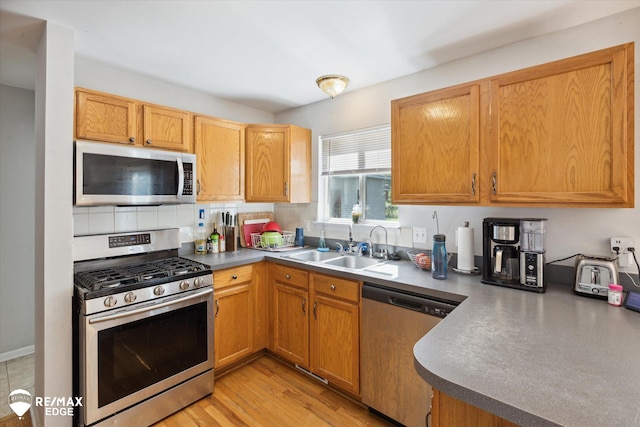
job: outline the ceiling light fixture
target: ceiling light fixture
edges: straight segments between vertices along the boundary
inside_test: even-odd
[[[327,75],[319,77],[316,81],[318,87],[326,93],[332,98],[342,93],[349,83],[349,79],[347,77],[340,75]]]

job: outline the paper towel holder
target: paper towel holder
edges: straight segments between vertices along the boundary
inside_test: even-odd
[[[458,227],[456,231],[456,244],[458,249],[457,268],[452,268],[453,271],[460,274],[472,275],[476,275],[480,274],[480,270],[475,265],[473,234],[474,232],[473,228],[469,227],[469,221],[464,221],[462,227]],[[461,266],[461,260],[464,265]]]

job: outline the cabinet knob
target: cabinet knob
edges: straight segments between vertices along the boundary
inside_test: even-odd
[[[335,290],[336,288],[336,287],[333,283],[330,287],[331,290]]]
[[[285,279],[289,279],[292,277],[288,274],[287,273],[285,277],[287,278]]]
[[[239,277],[238,276],[234,274],[233,276],[232,274],[232,279],[235,280]]]
[[[146,142],[147,145],[152,145],[152,140],[150,139],[149,138]]]
[[[129,140],[129,142],[133,144],[134,142],[135,144],[135,139],[136,141],[135,137],[130,137]]]

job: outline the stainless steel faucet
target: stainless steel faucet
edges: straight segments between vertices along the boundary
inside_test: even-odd
[[[386,228],[380,225],[376,225],[371,229],[369,238],[370,237],[371,239],[374,230],[377,228],[381,228],[384,230],[385,236],[385,248],[383,253],[381,250],[382,259],[383,257],[386,261],[388,258],[388,236]]]

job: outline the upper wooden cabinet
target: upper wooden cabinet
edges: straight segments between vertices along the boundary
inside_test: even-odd
[[[394,203],[459,204],[542,207],[634,207],[634,137],[633,133],[634,45],[631,43],[441,90],[392,101],[392,195]]]
[[[490,144],[487,151],[486,163],[489,167],[485,173],[490,175],[490,190],[486,193],[490,202],[521,204],[634,207],[633,189],[633,44],[620,46],[499,76],[491,79],[490,97],[491,101]]]
[[[192,117],[190,112],[167,107],[145,104],[142,105],[144,119],[143,134],[143,145],[149,147],[176,151],[193,152],[191,132],[192,124]]]
[[[75,127],[76,139],[83,139],[128,144],[135,144],[138,140],[138,130],[137,105],[135,101],[122,97],[77,89],[76,94],[75,117]]]
[[[392,192],[393,202],[399,204],[426,203],[477,203],[479,199],[478,181],[480,170],[479,156],[480,144],[479,124],[480,120],[480,84],[468,84],[413,96],[392,102]]]
[[[195,124],[194,138],[195,152],[198,161],[197,194],[197,201],[224,201],[243,200],[245,185],[245,124],[204,116],[196,116],[194,120]]]
[[[246,129],[246,188],[245,201],[250,202],[276,202],[307,203],[311,201],[311,130],[292,125],[248,125]]]
[[[123,97],[80,88],[76,88],[75,123],[75,138],[125,144],[176,151],[193,152],[192,133],[192,116],[190,112],[143,102]]]

